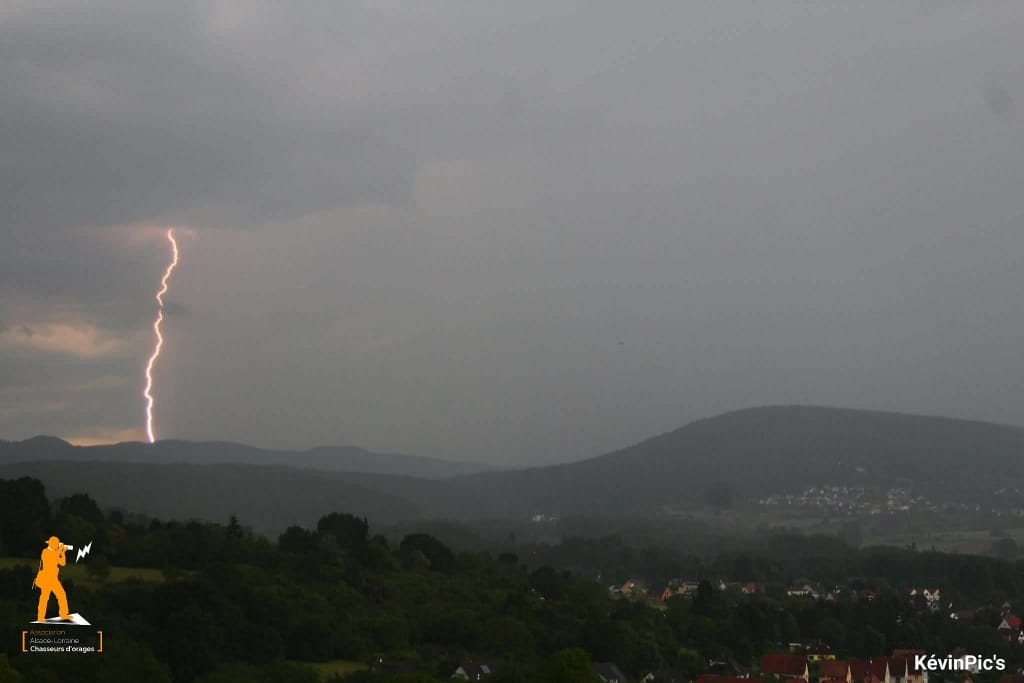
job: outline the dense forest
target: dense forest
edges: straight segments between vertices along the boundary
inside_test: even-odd
[[[790,535],[769,537],[707,559],[659,548],[634,546],[621,538],[567,538],[556,544],[518,544],[511,538],[503,552],[455,551],[430,534],[412,531],[395,540],[374,531],[367,520],[341,512],[323,516],[314,528],[291,527],[274,540],[253,534],[244,524],[244,511],[222,523],[163,521],[107,511],[85,493],[50,501],[41,482],[27,478],[0,482],[0,556],[26,558],[0,569],[0,623],[3,629],[0,682],[118,681],[315,683],[329,678],[314,663],[345,661],[360,670],[345,674],[346,683],[447,680],[464,660],[501,662],[490,681],[594,682],[594,662],[614,662],[634,681],[655,670],[675,670],[692,679],[717,661],[755,670],[760,654],[786,650],[791,643],[816,643],[843,657],[868,657],[907,647],[945,654],[960,646],[973,653],[998,653],[1016,666],[1022,648],[997,632],[1003,603],[1024,601],[1024,564],[999,559],[890,548],[853,549],[834,538]],[[103,627],[108,642],[103,654],[80,656],[21,654],[17,636],[31,618],[37,594],[29,588],[42,544],[51,533],[78,543],[94,542],[83,579],[64,578],[73,609]],[[925,586],[942,590],[943,608],[929,611],[909,598],[910,589]],[[835,588],[833,599],[793,596],[787,588],[802,581]],[[682,577],[698,579],[697,590],[662,601],[656,597],[665,586]],[[625,576],[649,587],[633,596],[608,590]],[[155,578],[117,578],[114,569],[150,568]],[[737,582],[757,582],[758,590],[748,595],[731,587]],[[970,612],[970,618],[950,619],[951,609]]]

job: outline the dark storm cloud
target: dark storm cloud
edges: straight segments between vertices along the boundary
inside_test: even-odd
[[[0,23],[0,86],[5,102],[0,111],[0,233],[8,247],[0,256],[0,290],[17,297],[33,296],[78,307],[84,301],[101,324],[130,325],[141,313],[136,292],[148,284],[157,256],[119,253],[108,244],[98,244],[87,228],[138,222],[191,223],[249,227],[349,204],[406,202],[417,168],[425,159],[482,150],[530,133],[523,79],[478,70],[463,52],[435,44],[436,36],[419,37],[414,18],[393,18],[353,3],[322,5],[315,3],[286,12],[272,3],[104,3],[14,6]],[[426,48],[439,52],[439,72],[415,64],[415,52]]]
[[[529,114],[528,73],[513,78],[499,71],[478,70],[470,52],[437,43],[441,36],[419,37],[415,17],[389,18],[355,3],[313,3],[284,10],[275,4],[106,2],[38,8],[18,6],[0,27],[6,57],[0,65],[0,86],[4,93],[0,132],[6,142],[0,166],[0,226],[23,231],[127,223],[159,216],[179,219],[210,208],[223,208],[232,223],[260,223],[351,202],[398,202],[407,197],[415,168],[424,158],[439,153],[456,154],[523,133],[522,120]],[[429,67],[415,64],[417,50],[430,49]],[[488,19],[468,10],[471,27]]]
[[[261,81],[262,74],[231,62],[230,47],[209,31],[210,13],[191,3],[119,3],[91,4],[44,9],[25,8],[0,27],[0,40],[8,57],[0,66],[5,105],[0,116],[0,133],[7,142],[0,168],[0,223],[16,230],[45,230],[124,223],[165,215],[178,218],[206,205],[238,207],[237,217],[258,219],[263,212],[303,211],[320,204],[374,196],[393,196],[401,190],[403,159],[377,158],[377,164],[364,164],[369,139],[398,141],[403,127],[377,123],[361,112],[349,112],[330,127],[295,116],[293,104],[303,98],[302,88],[287,76]],[[344,169],[336,162],[351,161]]]
[[[534,2],[116,2],[9,3],[0,9],[0,321],[0,385],[19,388],[0,397],[0,432],[120,433],[136,424],[139,364],[150,348],[155,288],[168,256],[162,226],[180,225],[183,259],[167,297],[167,354],[159,368],[161,421],[180,436],[242,439],[274,446],[350,441],[373,447],[511,460],[581,457],[722,409],[767,402],[842,403],[1024,422],[1012,366],[1024,324],[1012,298],[1024,285],[1011,255],[1020,253],[1024,143],[1009,84],[1021,82],[1020,6],[1008,3],[863,5]],[[96,400],[78,410],[61,408],[71,388]],[[18,397],[30,395],[34,413],[18,420]],[[11,333],[24,324],[39,332],[32,343]]]
[[[97,227],[138,223],[250,227],[348,204],[407,202],[418,165],[434,156],[476,152],[530,132],[522,77],[504,74],[501,67],[482,71],[467,52],[444,45],[446,34],[464,41],[473,24],[485,27],[492,17],[470,9],[468,27],[421,24],[421,16],[397,16],[360,3],[310,4],[285,10],[273,3],[143,3],[119,2],[8,5],[0,16],[0,86],[5,104],[0,110],[0,240],[0,288],[5,316],[39,323],[69,319],[77,328],[122,338],[146,324],[154,312],[150,293],[164,256],[156,239],[147,250],[98,238]],[[67,372],[35,373],[37,382],[62,383]],[[51,358],[20,358],[18,366],[51,363]],[[0,366],[0,379],[13,381],[16,371]],[[167,311],[173,318],[182,309],[171,298]],[[419,62],[418,54],[434,53],[433,65]]]

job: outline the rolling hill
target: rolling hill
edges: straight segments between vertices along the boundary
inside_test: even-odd
[[[26,461],[55,460],[74,462],[125,462],[145,464],[162,463],[281,465],[315,470],[392,474],[433,479],[490,470],[484,464],[391,453],[378,453],[351,446],[321,447],[298,451],[264,449],[231,442],[195,442],[176,440],[159,441],[153,444],[133,442],[93,446],[75,446],[56,437],[40,436],[22,441],[0,441],[0,465]]]
[[[314,526],[319,517],[338,510],[366,517],[378,523],[427,518],[457,518],[463,510],[486,510],[487,501],[444,482],[400,476],[319,471],[276,465],[202,464],[179,463],[165,464],[43,460],[0,465],[0,480],[27,476],[42,480],[51,499],[85,491],[104,506],[165,519],[201,519],[224,522],[233,514],[258,531],[275,535],[291,525]]]
[[[797,491],[824,484],[870,487],[881,491],[895,487],[909,488],[938,500],[986,501],[996,489],[1024,485],[1024,429],[979,422],[870,411],[798,406],[745,409],[698,421],[616,452],[577,462],[519,470],[478,472],[437,478],[446,465],[409,461],[411,472],[394,473],[411,456],[383,456],[371,472],[341,471],[361,460],[342,457],[330,450],[290,454],[230,444],[159,443],[154,446],[135,444],[79,449],[52,438],[0,444],[0,479],[29,475],[40,478],[55,495],[85,490],[106,505],[164,517],[224,519],[233,512],[260,530],[275,531],[294,523],[309,524],[325,512],[347,511],[381,521],[430,518],[464,519],[523,518],[538,513],[620,516],[656,514],[666,508],[700,507],[709,485],[725,483],[739,500]]]
[[[1007,486],[1024,486],[1024,429],[981,422],[870,411],[804,406],[777,406],[742,410],[699,421],[616,452],[583,461],[554,466],[470,475],[454,480],[458,485],[495,492],[492,502],[501,506],[503,514],[515,516],[539,512],[622,515],[652,513],[667,505],[683,508],[701,504],[708,485],[725,481],[740,499],[798,492],[812,486],[827,484],[885,488],[910,487],[936,498],[971,502],[986,499],[994,490]]]

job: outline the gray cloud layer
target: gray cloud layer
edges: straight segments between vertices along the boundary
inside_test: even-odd
[[[1024,423],[1016,344],[1024,329],[1020,308],[1024,138],[1017,106],[1024,56],[1018,37],[1024,10],[1016,3],[739,6],[731,3],[438,3],[75,2],[13,3],[0,10],[0,241],[0,434],[17,438],[39,432],[100,437],[139,427],[137,380],[148,349],[153,290],[167,254],[156,226],[183,225],[183,262],[169,293],[168,354],[158,369],[158,424],[163,435],[289,445],[337,442],[512,462],[582,457],[724,409],[766,402],[823,402],[950,414]],[[23,324],[50,334],[45,348],[13,335]]]

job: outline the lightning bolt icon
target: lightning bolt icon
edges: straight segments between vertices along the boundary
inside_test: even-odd
[[[88,555],[91,550],[92,541],[91,541],[83,547],[78,550],[75,562],[77,563],[79,560]]]
[[[146,400],[146,431],[150,444],[155,441],[153,426],[153,413],[154,399],[152,393],[153,384],[152,371],[155,363],[160,354],[164,340],[161,331],[161,324],[163,320],[164,308],[163,296],[167,293],[169,280],[178,263],[179,254],[173,228],[167,230],[166,235],[171,247],[172,258],[165,271],[161,280],[161,285],[155,297],[158,305],[156,318],[153,324],[153,328],[156,338],[156,342],[152,353],[148,360],[145,370],[145,386],[143,395]],[[87,546],[85,552],[89,552]]]

